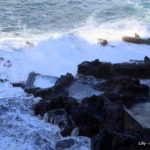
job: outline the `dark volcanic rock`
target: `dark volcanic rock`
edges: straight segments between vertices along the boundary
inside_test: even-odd
[[[51,100],[47,100],[49,99],[45,100],[47,99],[43,100],[40,100],[34,107],[34,111],[35,115],[39,115],[39,114],[43,116],[44,114],[50,110],[51,110]]]
[[[137,78],[150,78],[150,63],[145,63],[143,60],[142,63],[122,63],[114,64],[103,62],[98,61],[100,60],[94,60],[96,61],[88,62],[89,61],[84,62],[79,65],[78,66],[78,74],[86,75],[90,76],[91,75],[97,78],[107,79],[113,77],[121,76],[125,76]]]
[[[74,78],[72,74],[68,73],[64,76],[61,76],[56,82],[54,88],[56,90],[63,90],[64,87],[66,87],[71,84],[72,81],[73,83],[74,79]]]
[[[121,99],[124,104],[127,105],[131,105],[136,103],[141,102],[148,100],[149,94],[149,87],[146,85],[142,85],[138,79],[132,79],[128,77],[118,77],[116,78],[112,78],[108,80],[107,80],[101,84],[100,83],[97,87],[98,89],[106,92],[115,93],[117,96],[118,94],[118,99]],[[115,96],[113,95],[109,95],[108,93],[108,97],[111,99],[112,96]]]
[[[120,133],[110,130],[111,131],[106,130],[101,132],[96,136],[92,138],[91,143],[91,150],[150,150],[149,139],[147,135],[143,132],[141,137],[140,138],[139,134],[133,135],[132,134]],[[142,145],[141,142],[147,143],[146,145]]]
[[[43,114],[51,110],[60,109],[64,109],[70,114],[71,111],[79,105],[79,104],[75,99],[68,97],[57,97],[59,98],[54,98],[50,100],[46,100],[44,99],[40,101],[35,105],[34,110],[35,114],[38,115],[36,114],[45,115]]]
[[[64,109],[55,109],[57,110],[49,111],[50,112],[46,113],[47,117],[47,121],[51,123],[57,124],[58,126],[58,128],[59,126],[61,130],[61,134],[64,136],[66,136],[70,135],[72,130],[76,127],[74,122],[73,121],[71,116],[69,115],[68,114]]]
[[[147,56],[144,57],[144,62],[146,63],[150,63],[150,58]]]
[[[134,136],[129,135],[125,134],[120,134],[116,132],[112,131],[104,131],[102,132],[98,135],[93,138],[92,139],[91,146],[91,150],[138,150],[139,146],[138,145],[138,139]]]
[[[78,65],[78,74],[89,75],[91,75],[98,78],[102,78],[103,79],[108,78],[112,76],[112,70],[111,72],[112,64],[110,63],[98,62],[100,61],[96,59],[95,61],[89,62],[88,61],[81,63],[83,64]]]
[[[95,135],[101,130],[104,128],[109,128],[114,129],[118,131],[122,131],[124,130],[123,119],[123,108],[119,103],[117,104],[112,103],[110,99],[109,99],[104,95],[100,96],[94,96],[87,98],[83,99],[81,104],[73,110],[71,114],[73,119],[78,127],[79,129],[79,135],[91,137]]]
[[[72,115],[73,119],[78,127],[79,129],[79,135],[81,136],[85,136],[92,137],[93,135],[97,135],[96,134],[99,130],[99,123],[101,119],[102,121],[100,114],[97,114],[92,112],[86,108],[85,108],[81,106],[79,107],[75,110],[74,110]]]

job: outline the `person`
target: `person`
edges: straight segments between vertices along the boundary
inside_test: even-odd
[[[135,38],[140,38],[139,34],[136,33],[134,34]]]

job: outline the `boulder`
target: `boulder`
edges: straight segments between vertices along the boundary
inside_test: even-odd
[[[55,110],[54,110],[47,112],[45,116],[46,116],[46,120],[50,123],[52,123],[56,125],[58,125],[58,126],[61,130],[61,135],[66,136],[71,135],[72,130],[76,127],[74,122],[73,121],[71,116],[67,114],[69,113],[65,112],[67,111],[63,109],[57,109]]]
[[[114,103],[108,98],[107,98],[105,94],[104,95],[98,96],[94,96],[87,98],[83,99],[80,105],[73,110],[71,114],[74,121],[78,127],[79,129],[79,135],[84,136],[92,137],[98,133],[98,132],[104,128],[109,128],[114,129],[119,131],[123,131],[124,129],[124,127],[123,122],[124,124],[123,115],[124,117],[123,111],[123,107],[118,103]]]
[[[150,63],[150,58],[147,56],[144,57],[144,62],[146,63]]]
[[[91,76],[91,75],[97,78],[100,78],[105,79],[109,78],[113,76],[112,74],[111,67],[112,69],[112,64],[110,63],[100,62],[97,58],[95,61],[89,62],[88,61],[84,62],[79,65],[78,66],[78,74],[86,75],[87,76]]]
[[[35,103],[34,110],[35,115],[41,115],[42,116],[47,112],[51,110],[51,100],[45,99],[44,100],[40,100],[36,105]]]
[[[149,150],[150,148],[149,142],[150,140],[150,132],[146,129],[147,130],[142,130],[138,132],[133,134],[127,133],[121,133],[111,130],[106,130],[108,129],[101,131],[98,135],[92,138],[91,143],[91,150]]]
[[[98,60],[94,60],[96,61],[88,62],[89,61],[84,62],[79,65],[78,66],[78,75],[80,75],[93,76],[97,78],[106,79],[119,76],[126,76],[136,78],[141,78],[146,79],[150,78],[150,63],[146,63],[143,61],[140,63],[121,63],[113,64],[105,62],[101,62]]]
[[[57,80],[54,86],[54,90],[62,90],[66,87],[70,85],[74,80],[74,78],[72,74],[68,73],[67,74],[63,76],[63,75]]]
[[[36,115],[41,114],[39,115],[44,115],[46,112],[57,109],[65,109],[68,113],[69,115],[71,111],[79,105],[79,104],[74,98],[66,97],[57,97],[59,98],[54,98],[50,100],[46,99],[44,99],[38,102],[34,107],[34,111]]]
[[[99,125],[101,121],[102,123],[103,117],[101,114],[94,112],[94,109],[93,111],[88,108],[87,108],[82,105],[78,107],[72,111],[72,117],[77,126],[79,130],[79,136],[83,136],[92,137],[92,136],[97,134],[99,130]]]
[[[139,150],[137,149],[141,150],[143,150],[138,148],[140,148],[138,144],[139,140],[136,136],[134,136],[126,134],[121,134],[114,131],[102,131],[101,133],[96,136],[92,138],[91,143],[91,150]]]
[[[119,96],[118,100],[119,98],[125,105],[130,106],[139,102],[143,102],[148,100],[149,96],[149,87],[146,85],[140,84],[140,83],[139,79],[132,79],[128,77],[115,77],[117,78],[112,78],[102,83],[97,86],[98,89],[103,91],[117,94]],[[108,97],[111,99],[111,96]]]

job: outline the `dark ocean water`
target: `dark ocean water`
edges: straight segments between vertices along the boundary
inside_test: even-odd
[[[11,34],[15,36],[20,36],[26,32],[26,34],[46,33],[49,32],[67,31],[73,29],[86,26],[90,24],[94,26],[104,23],[113,22],[113,23],[119,20],[126,19],[135,20],[141,23],[146,24],[150,24],[150,0],[84,0],[86,1],[80,0],[62,0],[64,1],[56,0],[11,0],[13,1],[7,0],[1,0],[0,5],[0,28],[1,34],[5,35],[6,33]]]

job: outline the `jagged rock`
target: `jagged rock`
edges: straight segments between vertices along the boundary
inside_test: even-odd
[[[35,105],[34,110],[34,111],[36,115],[38,114],[42,115],[47,112],[51,110],[58,109],[65,109],[70,115],[71,110],[77,107],[79,104],[74,98],[66,97],[57,97],[59,98],[54,98],[50,100],[48,100],[44,99],[40,101]]]
[[[150,63],[150,58],[147,56],[144,57],[144,62],[146,63]]]
[[[99,130],[99,122],[102,121],[103,117],[99,114],[95,112],[93,112],[87,108],[85,107],[84,109],[84,106],[79,106],[79,107],[72,111],[72,117],[78,127],[79,131],[79,134],[80,136],[84,136],[93,137],[91,136],[96,135]]]
[[[121,134],[114,131],[104,131],[102,132],[98,135],[93,138],[92,137],[91,146],[91,150],[139,150],[137,149],[141,150],[143,150],[138,148],[140,148],[138,144],[139,140],[137,137],[131,135],[125,134]]]
[[[56,146],[55,145],[56,150],[61,150],[71,148],[74,144],[75,146],[76,141],[73,139],[63,139],[65,140],[57,141]]]
[[[61,76],[56,82],[54,88],[56,90],[61,90],[69,85],[70,85],[70,83],[74,81],[74,78],[72,74],[68,73],[64,76]]]
[[[121,133],[111,130],[106,130],[108,129],[101,131],[98,135],[92,138],[91,143],[91,150],[149,150],[150,148],[149,142],[150,140],[150,134],[149,130],[142,130],[138,132],[133,134],[127,133]],[[145,145],[141,144],[144,143],[145,143]]]
[[[109,98],[107,98],[105,94],[104,95],[98,96],[94,96],[87,98],[83,99],[81,104],[72,111],[72,117],[79,129],[79,135],[91,137],[95,135],[101,130],[104,128],[109,128],[114,129],[119,131],[123,131],[124,129],[124,124],[123,126],[124,120],[123,121],[124,112],[123,107],[118,103],[116,104],[112,102],[111,101]]]
[[[150,63],[145,63],[143,60],[142,63],[123,63],[113,64],[105,62],[101,62],[98,60],[94,60],[96,61],[88,62],[89,61],[84,62],[79,65],[78,66],[78,72],[79,76],[80,74],[88,76],[92,76],[91,75],[97,78],[106,79],[119,76],[126,76],[136,78],[150,78]]]
[[[34,107],[34,111],[35,115],[39,115],[40,114],[42,116],[47,112],[51,110],[51,100],[45,99],[44,100],[40,100]]]
[[[112,76],[112,72],[111,71],[112,65],[111,63],[107,63],[101,62],[97,59],[95,61],[89,62],[88,61],[84,62],[79,65],[78,66],[78,74],[86,75],[90,76],[91,75],[97,78],[101,78],[104,79],[108,78]]]
[[[76,127],[74,122],[73,121],[71,116],[69,115],[68,114],[64,109],[55,109],[57,110],[53,110],[46,113],[46,118],[47,118],[46,120],[51,123],[57,124],[58,126],[58,128],[59,126],[61,130],[61,134],[64,136],[66,136],[71,135],[71,131]]]
[[[132,79],[128,77],[117,77],[108,80],[99,85],[97,88],[99,88],[99,90],[102,90],[106,92],[109,92],[118,94],[118,95],[124,104],[129,106],[136,103],[141,102],[148,100],[149,94],[149,87],[146,85],[142,85],[138,79]],[[110,95],[109,97],[111,98]]]

